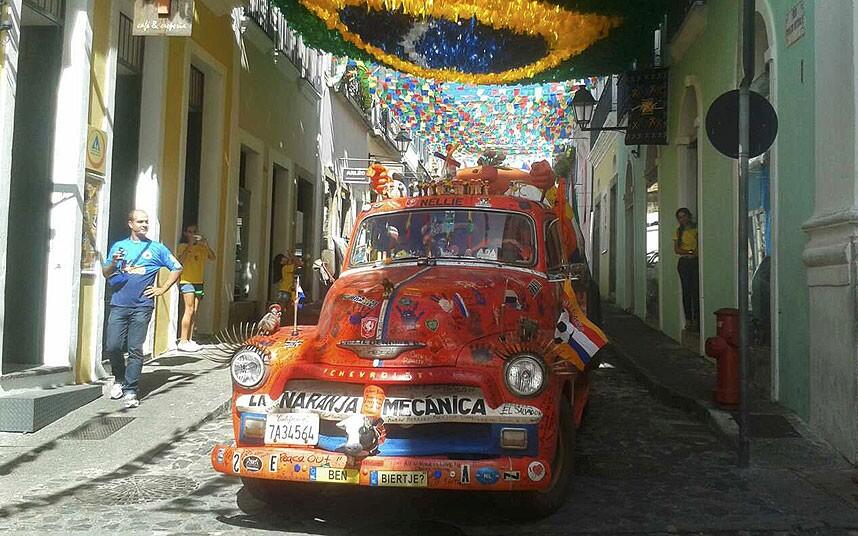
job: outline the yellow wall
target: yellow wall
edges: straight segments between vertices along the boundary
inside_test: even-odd
[[[100,128],[108,112],[105,103],[105,89],[107,73],[107,63],[110,46],[110,21],[113,2],[94,2],[92,18],[92,48],[90,90],[89,124]],[[98,298],[97,285],[103,284],[103,278],[99,275],[82,274],[79,299],[80,321],[78,325],[78,341],[74,371],[76,383],[85,383],[98,379],[92,377],[93,365],[100,357],[93,354],[91,349],[95,347],[93,338],[99,332],[96,328],[97,319],[93,313]],[[100,203],[110,202],[104,196],[104,191],[102,188]]]
[[[599,234],[600,238],[600,244],[594,244],[593,255],[599,255],[599,272],[597,276],[602,296],[607,297],[609,293],[610,257],[615,253],[610,250],[610,188],[617,171],[614,164],[617,154],[616,148],[619,138],[609,133],[607,134],[614,138],[605,150],[605,154],[594,169],[594,191],[595,197],[594,201],[599,203],[601,215],[601,222],[597,222],[600,226]],[[608,250],[606,254],[602,254],[603,250]]]
[[[188,76],[187,60],[198,47],[225,67],[223,102],[222,106],[223,142],[218,151],[221,163],[221,192],[209,192],[208,195],[218,195],[221,226],[214,248],[219,260],[224,256],[225,233],[229,226],[224,217],[228,199],[226,186],[228,182],[230,159],[229,149],[230,145],[233,74],[233,52],[235,47],[229,14],[219,17],[214,16],[202,2],[196,2],[193,34],[191,38],[170,38],[167,57],[167,78],[165,96],[165,109],[163,170],[160,192],[159,216],[161,241],[175,252],[182,222],[177,220],[182,208],[178,204],[184,183],[182,164],[185,141],[182,137],[185,131]],[[165,351],[171,339],[175,339],[175,334],[170,332],[168,318],[168,303],[166,299],[160,299],[156,307],[156,335],[154,349],[155,355]],[[215,329],[219,327],[225,315],[218,305],[223,299],[223,285],[210,285],[216,309],[214,313]],[[222,263],[217,262],[209,280],[220,282],[224,277]],[[196,47],[190,45],[191,40]]]

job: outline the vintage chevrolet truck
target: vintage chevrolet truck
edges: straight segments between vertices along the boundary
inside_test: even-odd
[[[249,492],[265,499],[286,485],[323,483],[497,492],[527,516],[545,516],[560,506],[573,476],[575,434],[588,400],[590,364],[581,372],[553,352],[564,281],[571,278],[580,307],[587,309],[589,272],[584,262],[567,262],[562,259],[557,217],[551,207],[538,201],[506,195],[428,195],[376,201],[357,220],[340,276],[327,291],[317,326],[281,327],[274,333],[252,337],[232,357],[234,444],[215,445],[210,458],[216,471],[240,476]]]

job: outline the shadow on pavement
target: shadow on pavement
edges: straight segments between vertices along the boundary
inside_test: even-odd
[[[148,366],[158,366],[163,367],[176,366],[180,366],[193,363],[196,363],[202,360],[202,358],[183,354],[183,355],[168,356],[160,357],[145,364]]]
[[[141,400],[146,398],[150,394],[168,384],[174,384],[172,386],[185,383],[189,380],[194,378],[199,374],[166,370],[154,370],[142,375],[139,382],[139,396]]]
[[[467,534],[467,525],[486,527],[497,526],[500,532],[507,532],[514,523],[502,515],[496,502],[487,494],[439,491],[429,492],[405,489],[344,488],[337,486],[330,489],[298,484],[289,487],[289,492],[282,494],[282,506],[273,506],[257,500],[244,487],[237,493],[236,502],[242,514],[231,516],[219,516],[217,520],[227,525],[242,528],[272,531],[290,531],[321,535],[347,535],[369,534],[376,536],[388,536],[410,534],[425,536],[458,536]]]
[[[98,491],[101,484],[143,473],[145,469],[153,466],[153,461],[160,457],[167,456],[173,451],[183,436],[200,428],[205,423],[201,423],[189,429],[176,432],[162,442],[143,453],[132,461],[124,465],[112,473],[69,487],[57,486],[59,490],[50,494],[34,496],[24,496],[20,502],[0,506],[0,519],[6,519],[16,515],[24,514],[39,515],[35,512],[53,509],[60,503],[72,497],[90,496]],[[53,448],[59,441],[55,440],[43,446],[33,450],[34,457],[48,448]],[[0,467],[0,472],[7,474],[17,466],[10,468],[11,463]],[[231,485],[228,479],[220,479],[223,486]],[[102,415],[108,415],[112,412],[103,412]]]

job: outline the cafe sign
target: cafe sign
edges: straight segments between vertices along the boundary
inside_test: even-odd
[[[140,36],[191,36],[194,17],[194,0],[134,0],[133,34]]]

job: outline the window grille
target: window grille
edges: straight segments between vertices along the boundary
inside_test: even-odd
[[[129,17],[124,14],[120,13],[119,24],[118,47],[118,62],[125,67],[137,74],[141,74],[143,69],[144,51],[144,41],[143,37],[133,35],[133,22]]]
[[[202,111],[204,96],[204,73],[192,65],[190,69],[189,100],[189,111]]]
[[[24,0],[23,4],[29,7],[58,25],[63,24],[64,14],[64,0]]]

